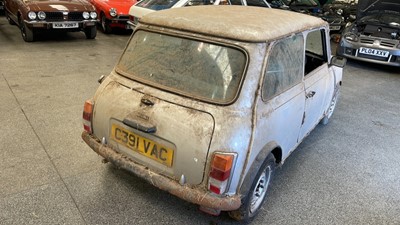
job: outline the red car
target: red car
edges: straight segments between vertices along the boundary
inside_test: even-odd
[[[102,30],[105,33],[111,33],[113,28],[132,29],[126,24],[129,19],[129,10],[131,6],[135,4],[138,0],[90,0],[90,3],[94,5],[98,14]]]

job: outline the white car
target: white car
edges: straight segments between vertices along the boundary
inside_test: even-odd
[[[176,8],[189,6],[208,5],[234,5],[255,6],[271,8],[270,4],[265,0],[141,0],[130,8],[129,12],[130,18],[128,22],[132,29],[134,29],[139,20],[145,15],[149,13],[161,10],[172,8]]]
[[[337,101],[342,80],[342,69],[346,61],[331,55],[328,23],[319,18],[284,10],[255,7],[227,6],[199,6],[166,10],[144,16],[139,23],[113,71],[101,83],[93,98],[86,101],[83,114],[84,124],[83,139],[93,150],[110,162],[135,174],[157,187],[192,203],[200,205],[202,210],[217,215],[222,209],[235,219],[249,220],[255,217],[262,207],[275,167],[283,163],[290,154],[314,128],[319,123],[326,124],[331,117]]]

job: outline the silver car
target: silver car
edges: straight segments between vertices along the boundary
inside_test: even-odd
[[[152,12],[173,8],[185,7],[189,6],[208,5],[234,5],[253,6],[266,7],[271,8],[270,4],[265,0],[141,0],[134,5],[130,7],[129,11],[130,19],[128,23],[133,30],[135,28],[139,20],[145,15]]]
[[[368,62],[400,67],[400,0],[358,0],[357,19],[354,23],[348,25],[344,31],[337,49],[337,54],[344,57]]]
[[[259,212],[266,197],[266,193],[276,166],[282,164],[289,155],[314,128],[319,122],[326,124],[333,113],[339,94],[345,60],[331,56],[329,38],[329,26],[323,19],[288,11],[255,7],[227,6],[199,6],[166,10],[144,16],[134,32],[117,64],[109,76],[103,79],[93,98],[86,101],[83,114],[84,128],[82,135],[85,142],[96,152],[110,162],[135,174],[157,187],[194,204],[198,204],[203,211],[217,215],[221,210],[226,211],[236,220],[250,220]]]

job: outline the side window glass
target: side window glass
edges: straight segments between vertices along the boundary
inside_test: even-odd
[[[287,38],[278,42],[273,46],[268,59],[267,65],[262,92],[262,97],[264,101],[268,100],[277,95],[301,82],[303,77],[303,68],[304,64],[303,60],[304,56],[304,40],[302,34],[299,34],[292,37]]]
[[[265,4],[264,0],[246,0],[248,6],[253,6],[264,7],[268,7],[266,3]]]
[[[314,30],[316,31],[312,31],[307,34],[306,45],[306,52],[305,69],[305,73],[306,75],[312,71],[326,62],[327,62],[326,57],[326,55],[324,30]]]
[[[185,6],[190,6],[205,5],[212,5],[214,2],[214,0],[189,0]]]
[[[241,0],[229,0],[230,4],[233,5],[243,5],[243,4]]]

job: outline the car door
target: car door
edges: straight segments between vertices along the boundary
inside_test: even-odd
[[[299,136],[299,140],[301,140],[310,133],[313,128],[318,124],[322,117],[325,109],[325,101],[329,89],[328,85],[331,78],[329,75],[327,55],[327,50],[325,42],[326,38],[326,34],[324,29],[311,30],[306,34],[305,43],[305,67],[304,74],[305,96],[305,110],[302,127]]]
[[[282,150],[284,158],[298,145],[298,137],[304,112],[304,107],[305,101],[303,80],[304,52],[304,39],[302,34],[297,34],[274,43],[269,51],[264,77],[262,83],[261,98],[258,100],[256,109],[257,117],[254,146],[255,149],[261,149],[268,144],[273,142],[280,146]]]

